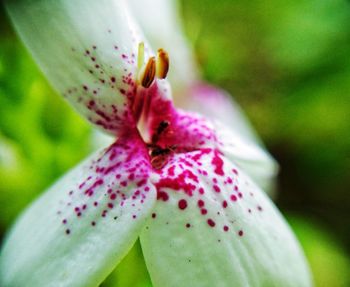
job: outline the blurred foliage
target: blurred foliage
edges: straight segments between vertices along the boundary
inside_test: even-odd
[[[338,243],[336,238],[321,227],[312,220],[305,220],[305,218],[294,216],[288,216],[289,221],[304,249],[314,276],[315,286],[320,286],[325,287],[330,286],[334,287],[341,286],[350,286],[350,275],[349,271],[350,261],[343,248]]]
[[[143,257],[140,243],[138,240],[134,246],[128,254],[117,267],[114,272],[111,273],[104,283],[99,286],[104,287],[117,287],[115,286],[127,287],[131,286],[136,287],[152,287],[152,285]]]
[[[254,1],[230,0],[213,1],[207,0],[182,0],[186,31],[193,45],[205,79],[230,91],[241,104],[270,150],[281,165],[280,190],[277,204],[286,212],[298,215],[289,217],[291,223],[304,248],[314,274],[316,286],[350,286],[349,272],[350,230],[350,59],[350,2],[343,0]],[[60,175],[90,152],[92,148],[90,127],[52,90],[12,30],[0,4],[0,203],[1,207],[0,230],[2,235],[18,213],[34,198]],[[145,287],[151,285],[138,243],[102,286],[128,286]]]

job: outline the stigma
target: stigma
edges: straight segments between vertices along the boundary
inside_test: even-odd
[[[167,75],[169,68],[169,57],[167,52],[163,49],[158,49],[156,57],[151,57],[145,62],[144,55],[144,44],[145,43],[141,42],[138,47],[138,56],[137,61],[138,67],[137,83],[145,88],[149,88],[153,83],[156,78],[161,79],[165,79]]]

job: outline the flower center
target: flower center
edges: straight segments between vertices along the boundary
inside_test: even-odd
[[[144,58],[144,44],[140,43],[138,49],[138,56],[137,61],[138,67],[136,85],[136,91],[131,103],[132,110],[137,129],[145,145],[148,149],[151,164],[154,169],[162,169],[166,164],[175,154],[188,152],[204,148],[215,147],[217,143],[215,133],[209,122],[197,115],[184,112],[175,108],[172,101],[169,99],[170,89],[166,81],[161,80],[166,78],[169,68],[169,58],[167,53],[163,49],[159,49],[156,57],[150,57],[146,62]]]
[[[132,109],[137,125],[138,130],[140,133],[149,150],[152,166],[158,170],[166,163],[166,159],[175,149],[175,145],[169,146],[161,142],[161,138],[168,132],[174,110],[171,101],[162,95],[163,91],[159,80],[157,85],[153,85],[156,79],[162,80],[166,78],[169,68],[169,58],[167,53],[164,49],[159,49],[156,57],[151,57],[145,61],[144,56],[144,44],[142,41],[138,47],[137,68],[138,66],[137,79],[137,89],[134,100],[132,104]]]
[[[143,55],[145,55],[143,42],[141,42],[138,47],[137,65],[136,84],[137,89],[131,106],[134,118],[143,137],[148,137],[146,132],[147,130],[147,123],[150,113],[152,103],[169,101],[165,95],[168,91],[160,89],[158,86],[163,86],[160,80],[157,85],[153,85],[156,79],[162,80],[166,78],[169,68],[169,58],[167,52],[162,49],[159,49],[156,57],[152,56],[146,62]]]

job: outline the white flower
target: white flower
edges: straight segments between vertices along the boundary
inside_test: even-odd
[[[161,49],[155,56],[132,18],[124,1],[102,0],[21,0],[8,2],[8,10],[20,35],[51,82],[84,117],[104,131],[116,137],[116,142],[109,147],[97,152],[63,177],[26,210],[16,223],[5,241],[0,258],[0,286],[96,286],[101,283],[127,253],[139,236],[145,258],[154,286],[311,286],[309,272],[302,252],[290,229],[271,201],[249,176],[253,168],[264,169],[264,152],[253,141],[249,141],[212,117],[208,119],[201,115],[176,109],[172,103],[170,87],[166,79],[168,63],[167,53]]]

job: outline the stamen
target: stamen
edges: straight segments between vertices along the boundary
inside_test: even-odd
[[[148,88],[153,82],[155,77],[156,69],[156,62],[155,57],[150,57],[146,65],[142,69],[139,74],[139,81],[144,88]]]
[[[143,65],[144,61],[144,42],[140,42],[138,46],[138,54],[137,65],[139,71]]]
[[[138,44],[137,67],[138,71],[137,78],[137,82],[145,88],[150,87],[153,82],[155,77],[160,79],[164,79],[167,75],[169,68],[169,57],[166,51],[162,49],[158,49],[157,58],[153,57],[149,58],[146,64],[144,64],[145,50],[143,41]]]
[[[162,49],[158,49],[157,55],[156,66],[156,74],[157,78],[162,79],[164,79],[167,75],[169,68],[169,57],[167,52]]]

